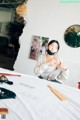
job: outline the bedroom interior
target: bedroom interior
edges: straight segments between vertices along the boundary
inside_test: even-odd
[[[2,60],[0,59],[0,66],[4,68],[5,68],[19,72],[32,75],[35,76],[34,71],[34,69],[36,62],[37,61],[29,58],[31,44],[32,36],[35,35],[40,36],[44,36],[49,38],[49,40],[54,39],[56,39],[60,41],[61,49],[59,53],[63,60],[68,66],[71,72],[69,78],[65,83],[72,86],[77,87],[77,85],[79,81],[80,75],[79,76],[80,62],[80,58],[79,53],[80,47],[75,48],[71,47],[69,47],[66,43],[64,35],[65,35],[65,32],[70,26],[77,25],[79,26],[79,18],[78,11],[80,8],[79,9],[79,4],[72,4],[72,6],[69,4],[62,4],[62,3],[58,1],[54,2],[55,4],[56,5],[50,4],[54,1],[48,2],[47,0],[46,4],[44,0],[43,5],[41,1],[40,0],[37,4],[36,0],[34,2],[28,1],[28,7],[26,16],[24,16],[24,21],[26,21],[26,25],[24,26],[22,35],[20,36],[19,37],[16,47],[17,48],[17,52],[15,52],[14,45],[15,44],[13,31],[8,34],[5,30],[5,32],[10,38],[10,34],[12,36],[12,40],[13,46],[11,43],[8,47],[4,52],[2,48],[2,52],[4,53],[4,57],[3,55],[0,55],[0,58],[2,57]],[[0,8],[2,12],[2,13],[0,12],[1,16],[4,12],[8,17],[6,17],[6,18],[8,22],[11,20],[13,21],[22,20],[22,17],[20,20],[18,16],[19,15],[15,16],[15,6],[18,6],[20,2],[18,0],[18,2],[14,0],[13,0],[15,4],[8,3],[1,2],[0,5],[1,7]],[[2,33],[6,24],[7,24],[4,18],[2,16],[1,18],[0,18],[2,22],[2,17],[4,20],[4,24],[1,23]],[[3,9],[4,7],[8,7],[6,8],[5,8],[7,12],[5,13]],[[62,17],[60,17],[61,20],[58,19],[60,15],[60,13]],[[77,61],[75,58],[74,60],[74,55],[76,55]],[[58,6],[58,10],[55,6],[55,5]],[[55,8],[55,12],[53,9],[53,6]],[[74,14],[72,14],[72,9],[74,12]],[[45,4],[46,6],[44,10],[44,8]],[[63,12],[63,8],[64,10],[66,12]],[[30,68],[29,66],[28,62],[29,64],[30,62]],[[76,69],[72,69],[75,67]],[[76,9],[77,6],[78,9]],[[23,2],[25,1],[20,1]],[[41,9],[42,6],[42,11]],[[43,13],[41,12],[44,11]],[[75,20],[74,18],[75,15]],[[37,24],[36,22],[37,19]],[[6,2],[8,2],[7,0]],[[49,4],[49,6],[47,5]],[[12,6],[12,10],[11,8]],[[38,8],[38,12],[37,10]],[[59,10],[60,8],[60,12]],[[68,13],[69,11],[69,15]],[[56,13],[56,17],[55,15]],[[48,27],[48,31],[47,29]],[[19,54],[18,52],[19,50]],[[75,70],[77,69],[77,71]],[[48,6],[48,9],[47,7]],[[74,8],[75,7],[75,10]],[[10,12],[11,11],[13,12]],[[14,27],[14,24],[13,25]],[[16,40],[17,42],[17,39]],[[6,61],[8,62],[5,62]],[[31,69],[28,69],[29,68]]]
[[[10,0],[0,0],[0,17],[1,22],[0,27],[0,32],[4,30],[5,28],[6,37],[8,34],[8,39],[11,40],[9,46],[4,51],[2,46],[2,48],[0,48],[2,53],[4,54],[4,59],[3,57],[2,62],[6,60],[5,55],[9,57],[7,61],[7,67],[3,66],[0,65],[0,119],[3,120],[3,119],[8,120],[50,120],[62,120],[62,117],[67,120],[80,120],[80,65],[80,58],[79,54],[80,50],[80,39],[78,43],[79,36],[79,32],[73,42],[76,41],[75,44],[71,44],[69,37],[65,37],[67,34],[71,36],[74,32],[71,27],[76,27],[75,25],[80,25],[80,15],[79,17],[80,4],[74,3],[76,4],[70,3],[63,3],[59,0],[33,0],[35,1],[31,0],[26,1],[27,5],[26,8],[25,5],[20,3],[24,3],[24,0],[12,0],[12,4]],[[39,37],[40,36],[46,37],[50,39],[48,40],[56,39],[58,40],[60,44],[60,48],[59,55],[63,59],[64,63],[68,66],[70,72],[69,79],[65,81],[65,83],[64,84],[60,84],[42,79],[38,78],[34,73],[34,68],[36,64],[36,60],[33,59],[29,57],[30,53],[31,43],[32,40],[34,35]],[[15,32],[12,32],[12,26],[14,26],[14,21],[19,22],[19,26],[23,26],[20,28],[22,28],[20,33]],[[18,47],[17,52],[16,54],[13,48],[15,44],[13,43],[15,39],[18,43]],[[5,25],[7,24],[5,20],[5,16],[9,25],[8,24],[9,31],[9,33],[6,33]],[[27,6],[27,10],[24,16],[24,8],[26,9]],[[19,39],[15,38],[14,33],[16,33],[18,38]],[[6,10],[5,12],[3,8],[4,6]],[[16,30],[20,30],[18,28],[18,26]],[[77,26],[78,31],[80,29]],[[71,32],[71,35],[67,33]],[[10,57],[11,59],[13,62],[10,61]],[[5,24],[1,23],[4,22]],[[7,14],[8,17],[6,17]],[[5,65],[4,62],[3,65]],[[15,13],[16,10],[16,15]]]
[[[80,73],[79,75],[80,67],[80,57],[79,55],[80,47],[74,48],[67,45],[64,39],[64,35],[67,28],[73,25],[80,25],[79,19],[80,19],[78,10],[79,11],[80,10],[79,5],[80,4],[74,3],[67,4],[59,2],[58,0],[53,2],[53,0],[48,1],[46,2],[45,0],[43,1],[44,2],[35,0],[36,1],[28,1],[28,5],[27,16],[25,16],[25,20],[27,20],[27,24],[24,28],[23,30],[23,34],[20,36],[20,40],[21,46],[18,55],[17,59],[15,62],[14,67],[15,71],[31,75],[35,76],[34,71],[35,63],[36,65],[36,60],[30,59],[29,58],[31,44],[32,36],[35,35],[40,36],[44,36],[49,38],[49,40],[56,39],[60,42],[60,49],[59,54],[68,67],[69,67],[70,73],[69,79],[65,83],[71,86],[77,87],[77,82],[79,82],[80,80]]]

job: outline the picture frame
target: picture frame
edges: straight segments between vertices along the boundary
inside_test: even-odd
[[[33,34],[32,39],[31,45],[29,58],[32,59],[37,60],[38,58],[41,54],[45,54],[46,52],[46,47],[49,40],[49,38],[47,37],[40,36],[34,35]]]

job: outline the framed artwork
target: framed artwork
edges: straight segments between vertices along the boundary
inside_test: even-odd
[[[70,26],[66,29],[66,30],[64,34],[64,40],[67,45],[71,47],[76,48],[80,47],[80,25],[79,24],[75,24]]]
[[[45,37],[33,35],[32,38],[32,40],[31,45],[29,58],[32,59],[37,60],[37,59],[39,56],[40,55],[45,53],[46,51],[46,46],[49,40],[49,38],[47,37]]]

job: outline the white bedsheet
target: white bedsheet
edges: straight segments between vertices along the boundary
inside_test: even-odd
[[[0,87],[2,87],[10,90],[16,93],[16,99],[8,99],[0,100],[0,108],[3,107],[4,107],[8,108],[9,112],[9,113],[7,116],[7,120],[63,120],[61,119],[70,120],[80,120],[80,91],[79,89],[64,85],[52,82],[50,82],[46,80],[40,79],[36,77],[31,76],[29,75],[21,74],[21,77],[9,76],[6,77],[15,84],[11,85],[5,84],[0,84]],[[62,101],[53,93],[50,90],[47,86],[48,85],[50,85],[55,88],[59,91],[68,98],[66,99],[68,100]],[[16,73],[14,72],[0,68],[0,72],[12,73]],[[16,74],[18,74],[17,72]]]

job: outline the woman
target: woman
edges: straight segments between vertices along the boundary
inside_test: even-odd
[[[58,52],[60,47],[59,42],[55,40],[51,40],[48,44],[47,51],[46,49],[46,54],[42,55],[39,56],[41,57],[39,57],[35,68],[34,71],[37,76],[44,79],[49,80],[60,83],[62,83],[67,79],[69,75],[69,71],[65,64],[63,64],[63,63],[59,58],[57,55]]]

